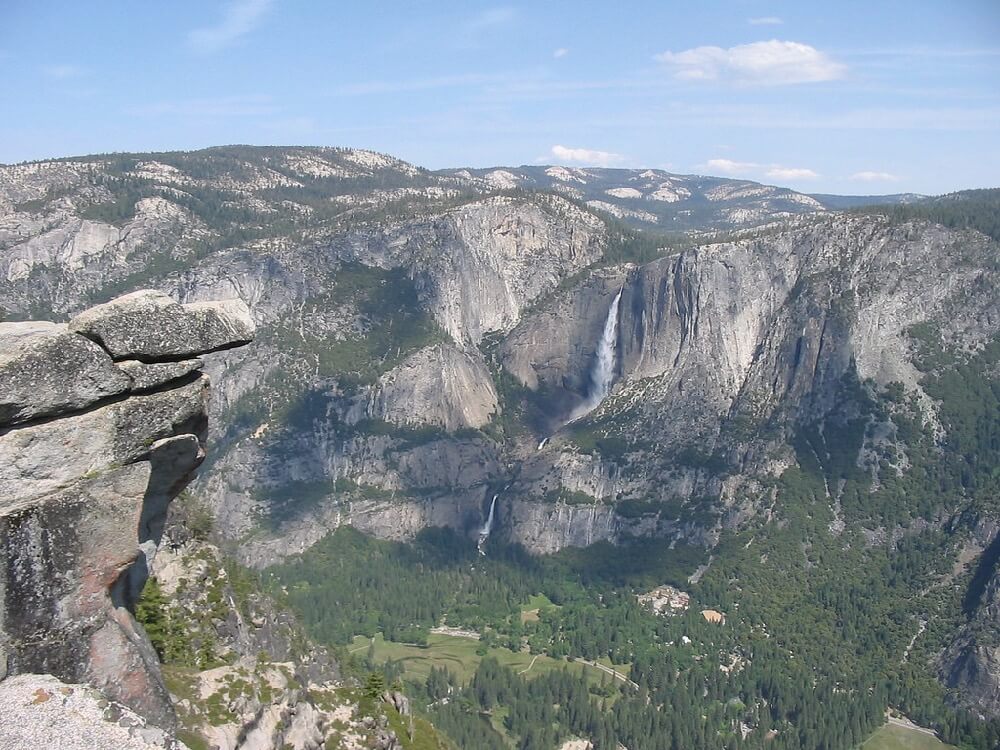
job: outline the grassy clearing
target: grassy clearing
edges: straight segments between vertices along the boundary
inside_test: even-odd
[[[896,725],[886,724],[878,730],[861,746],[861,750],[954,750],[953,746],[944,744],[934,736],[919,731]]]
[[[530,598],[526,604],[521,607],[521,622],[525,623],[539,620],[539,612],[546,609],[559,609],[560,607],[552,602],[548,597],[543,594],[536,594]]]
[[[463,685],[470,680],[483,657],[479,652],[480,642],[471,639],[437,634],[430,634],[427,647],[385,641],[381,634],[374,638],[374,660],[378,663],[391,660],[400,662],[404,669],[403,678],[423,682],[429,675],[431,667],[447,667]],[[541,675],[555,669],[569,668],[572,672],[582,674],[591,684],[600,685],[603,674],[600,670],[580,663],[522,652],[516,653],[504,648],[489,648],[486,653],[516,672],[523,672],[530,677]],[[350,647],[358,653],[367,648],[371,642],[367,637],[357,636]]]

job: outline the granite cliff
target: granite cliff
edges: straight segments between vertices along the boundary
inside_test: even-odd
[[[65,324],[29,322],[0,323],[0,482],[3,488],[0,521],[0,680],[26,674],[49,674],[67,683],[87,683],[167,731],[176,728],[175,714],[150,642],[132,614],[160,542],[169,504],[191,478],[205,456],[209,384],[197,355],[248,343],[255,328],[246,306],[238,301],[182,306],[157,291],[139,291],[83,312]]]

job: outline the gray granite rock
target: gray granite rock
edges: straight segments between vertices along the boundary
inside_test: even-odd
[[[25,674],[0,683],[0,750],[23,750],[27,748],[57,748],[64,750],[180,750],[186,746],[169,737],[165,732],[149,725],[142,717],[120,704],[111,703],[98,691],[86,685],[66,683],[48,675]]]
[[[116,359],[137,359],[145,362],[186,358],[199,354],[245,344],[252,339],[255,327],[248,308],[242,301],[234,299],[215,302],[200,302],[182,305],[160,291],[141,289],[85,311],[70,320],[69,328],[100,344]]]
[[[41,417],[55,415],[82,409],[101,400],[127,391],[131,382],[128,376],[115,367],[111,359],[103,349],[88,339],[69,331],[65,325],[45,322],[0,323],[0,426],[18,423]]]
[[[131,390],[136,393],[140,393],[156,389],[167,384],[185,377],[203,368],[203,362],[199,359],[190,359],[177,362],[147,363],[136,360],[127,360],[118,363],[118,367],[131,378]]]
[[[10,674],[49,673],[73,682],[88,682],[164,726],[173,724],[173,712],[161,681],[156,656],[127,611],[117,603],[114,591],[122,573],[137,557],[137,533],[152,475],[150,463],[140,462],[80,479],[42,499],[12,503],[0,510],[0,567],[5,583],[0,609],[0,627],[5,641]]]
[[[175,435],[194,435],[204,440],[207,428],[208,380],[202,376],[195,382],[162,392],[136,396],[95,409],[36,424],[26,425],[0,434],[0,511],[8,504],[20,500],[43,497],[81,476],[94,475],[109,468],[148,458],[156,441]]]

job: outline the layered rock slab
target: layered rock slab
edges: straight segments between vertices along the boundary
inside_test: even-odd
[[[87,310],[70,320],[69,329],[99,343],[116,359],[130,358],[145,361],[188,358],[195,355],[249,343],[253,336],[254,324],[246,304],[239,300],[228,300],[220,302],[199,302],[182,305],[163,293],[155,290],[140,290]]]
[[[173,359],[241,344],[254,330],[242,302],[183,306],[162,299],[159,293],[140,292],[78,316],[86,325],[2,324],[0,330],[0,374],[18,386],[17,373],[26,373],[46,387],[7,390],[0,425],[0,678],[27,673],[48,673],[72,683],[89,683],[160,727],[171,728],[177,721],[150,642],[131,614],[157,550],[170,502],[190,480],[205,455],[209,383],[197,361]],[[113,362],[123,352],[144,361]],[[144,345],[137,326],[144,326],[149,337]],[[153,314],[156,309],[167,311],[161,320]],[[73,332],[76,326],[96,339]]]
[[[48,322],[33,321],[29,322],[0,323],[0,424],[14,424],[45,416],[81,409],[108,397],[123,393],[131,387],[131,378],[115,366],[108,354],[97,344],[68,330],[67,326]]]

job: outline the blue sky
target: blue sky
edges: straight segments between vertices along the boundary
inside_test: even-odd
[[[189,149],[228,143],[338,145],[374,148],[431,168],[545,163],[664,168],[674,171],[740,176],[814,192],[879,193],[911,191],[927,193],[1000,185],[1000,0],[950,0],[783,2],[777,0],[487,3],[465,2],[322,2],[311,0],[172,0],[168,2],[0,0],[0,163],[96,152]]]

